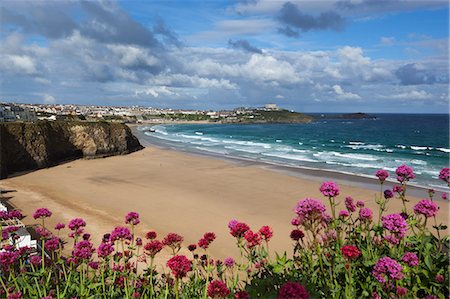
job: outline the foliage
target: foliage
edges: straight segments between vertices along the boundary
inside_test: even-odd
[[[171,233],[158,241],[156,232],[148,232],[143,240],[135,235],[135,226],[139,224],[139,214],[131,211],[125,218],[126,227],[116,227],[111,233],[104,236],[101,244],[95,249],[90,240],[90,235],[84,232],[86,222],[79,218],[73,219],[67,226],[73,247],[71,256],[63,256],[63,242],[59,234],[66,226],[59,223],[55,228],[57,235],[53,235],[45,225],[45,220],[53,214],[45,208],[38,209],[32,216],[41,223],[37,230],[41,237],[41,252],[33,253],[27,248],[16,249],[14,245],[4,245],[0,257],[0,296],[11,298],[221,298],[410,298],[449,298],[448,253],[449,236],[441,236],[441,232],[448,227],[436,223],[436,203],[433,198],[435,192],[430,190],[428,199],[424,199],[413,208],[414,212],[406,211],[406,204],[398,214],[386,214],[387,203],[391,200],[407,201],[406,195],[407,183],[414,177],[413,170],[403,165],[396,171],[400,185],[395,187],[396,199],[388,192],[383,192],[383,184],[388,174],[377,172],[380,180],[380,195],[375,199],[379,207],[380,216],[373,220],[373,213],[360,201],[355,203],[349,196],[345,200],[346,210],[337,213],[339,188],[334,182],[325,182],[320,190],[328,200],[330,215],[321,200],[307,198],[299,201],[294,210],[296,215],[292,220],[293,230],[291,234],[293,253],[270,253],[269,244],[274,232],[270,227],[264,226],[253,232],[247,224],[234,220],[227,224],[241,254],[236,259],[214,260],[207,252],[216,237],[215,233],[207,232],[198,242],[187,247],[191,253],[189,257],[180,254],[184,237]],[[171,248],[172,256],[163,267],[157,268],[153,261],[164,247]],[[14,226],[1,230],[2,242],[16,238]],[[0,213],[0,218],[5,219],[21,216],[15,211]],[[449,185],[448,168],[444,168],[439,177]],[[430,232],[430,221],[434,232]]]

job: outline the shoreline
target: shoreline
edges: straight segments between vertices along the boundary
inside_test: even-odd
[[[380,191],[380,185],[378,179],[364,174],[350,173],[334,170],[316,168],[312,168],[301,166],[294,166],[282,165],[265,161],[258,161],[241,157],[224,155],[192,149],[182,148],[178,148],[159,141],[156,137],[151,138],[156,142],[151,142],[143,137],[143,132],[137,129],[142,125],[130,127],[135,136],[139,139],[140,143],[145,147],[156,147],[165,150],[169,150],[195,156],[213,158],[233,163],[257,166],[267,170],[281,173],[304,179],[323,182],[325,180],[333,180],[337,183],[342,184],[369,189],[375,191]],[[413,182],[408,184],[408,193],[416,197],[428,198],[428,187],[415,184]],[[433,188],[436,192],[435,199],[446,202],[439,197],[443,193],[449,194],[450,190],[444,186],[441,188]],[[398,185],[397,181],[389,177],[385,182],[383,189],[392,189],[393,185]]]
[[[58,222],[66,223],[79,216],[87,221],[86,232],[90,233],[95,246],[100,243],[103,234],[111,232],[115,226],[124,226],[124,216],[131,211],[139,212],[141,221],[135,230],[141,238],[148,230],[155,230],[161,240],[168,232],[176,232],[184,237],[184,249],[179,253],[190,256],[186,246],[199,240],[205,232],[215,232],[217,236],[210,249],[210,253],[217,258],[237,256],[238,252],[234,239],[229,234],[227,224],[232,219],[247,222],[255,232],[263,225],[272,226],[274,233],[270,248],[280,253],[286,251],[289,255],[293,249],[289,234],[293,227],[289,221],[295,216],[293,209],[299,200],[305,198],[318,198],[327,205],[327,199],[318,191],[323,180],[312,180],[262,167],[256,163],[231,161],[159,148],[153,146],[127,155],[91,160],[80,159],[53,167],[32,172],[0,181],[1,188],[18,190],[7,194],[9,203],[20,209],[26,217],[22,221],[27,225],[38,224],[31,216],[37,208],[46,207],[54,213],[46,222],[50,229]],[[347,195],[364,202],[372,210],[377,220],[378,208],[373,199],[380,191],[363,188],[358,185],[338,182],[341,191],[339,208],[343,208],[343,200]],[[440,209],[437,222],[448,223],[448,202],[439,201]],[[397,199],[391,199],[387,213],[401,212],[402,203]],[[408,191],[409,209],[422,198],[413,196]],[[65,250],[70,250],[72,240],[67,238],[68,228],[60,233],[69,243]],[[158,257],[163,265],[171,252],[165,251]]]

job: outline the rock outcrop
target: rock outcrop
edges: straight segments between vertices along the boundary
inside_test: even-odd
[[[137,139],[126,125],[118,123],[94,122],[43,122],[32,123],[0,123],[0,178],[5,178],[11,173],[42,168],[53,166],[61,162],[81,158],[91,158],[125,154],[139,150],[143,148]]]

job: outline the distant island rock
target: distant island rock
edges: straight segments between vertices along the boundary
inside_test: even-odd
[[[274,110],[255,110],[248,114],[239,114],[233,117],[229,117],[221,121],[221,123],[230,123],[253,124],[265,124],[269,123],[274,124],[304,123],[308,123],[314,120],[314,117],[301,113],[293,111],[282,109],[278,109]]]
[[[0,123],[0,178],[5,178],[11,173],[42,168],[53,166],[61,162],[81,158],[92,158],[131,153],[143,148],[128,126],[120,123],[94,122],[82,122],[72,121],[64,122],[56,121],[52,122],[44,121],[28,123],[11,122],[7,123]]]
[[[337,114],[323,114],[319,116],[318,116],[315,118],[322,119],[376,119],[376,116],[364,113],[359,112],[357,113]]]

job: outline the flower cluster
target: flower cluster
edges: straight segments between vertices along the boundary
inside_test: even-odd
[[[407,252],[403,255],[402,260],[402,261],[409,265],[409,266],[413,267],[418,265],[419,264],[419,260],[416,254],[411,252]]]
[[[262,226],[259,231],[259,232],[263,239],[267,242],[272,238],[273,234],[273,229],[268,226]]]
[[[97,255],[101,258],[105,258],[109,256],[110,254],[114,252],[114,248],[112,244],[110,243],[101,243],[97,249]]]
[[[170,268],[171,271],[175,278],[182,278],[186,276],[188,272],[192,270],[192,262],[187,258],[183,255],[176,255],[169,259],[166,264],[168,268]]]
[[[346,245],[341,248],[341,251],[344,257],[351,260],[354,259],[358,258],[361,254],[361,252],[356,246],[350,245]]]
[[[204,234],[203,238],[200,239],[198,243],[198,245],[200,248],[207,249],[211,243],[215,240],[216,236],[215,233],[211,232],[209,232]]]
[[[75,257],[81,259],[87,260],[91,258],[93,253],[95,250],[92,243],[84,240],[77,243],[74,248],[73,255]]]
[[[373,268],[372,273],[375,279],[381,283],[385,283],[392,280],[401,280],[404,276],[402,272],[404,268],[398,263],[394,260],[389,257],[381,257],[377,262]]]
[[[356,207],[354,203],[354,201],[352,197],[349,196],[345,198],[345,203],[346,209],[350,212],[354,212],[356,211]]]
[[[213,280],[208,286],[207,293],[209,297],[214,298],[225,298],[230,294],[230,290],[229,290],[224,282],[219,280]]]
[[[318,200],[310,198],[306,198],[299,201],[297,205],[294,210],[299,217],[300,223],[304,223],[306,221],[312,223],[318,220],[321,221],[325,214],[326,208],[322,202]]]
[[[38,208],[33,215],[33,218],[36,219],[41,219],[51,217],[52,213],[51,211],[50,211],[46,208]]]
[[[247,230],[244,236],[245,239],[247,243],[247,247],[250,248],[251,248],[255,247],[261,244],[262,238],[261,240],[261,236],[259,233],[255,233],[251,230]]]
[[[133,237],[128,227],[116,227],[111,233],[111,234],[110,238],[112,242],[118,241],[118,240],[122,241],[126,240],[131,241]]]
[[[329,182],[325,182],[321,185],[320,190],[325,197],[334,197],[338,196],[340,192],[339,188],[337,184],[331,181]]]
[[[403,164],[404,165],[401,165],[396,169],[397,179],[399,182],[403,183],[410,180],[415,178],[416,176],[413,171],[413,169],[408,166]]]
[[[128,224],[132,225],[136,225],[140,223],[139,214],[136,212],[129,212],[125,217],[125,223]]]
[[[246,223],[234,221],[233,220],[229,223],[228,227],[230,228],[230,233],[233,237],[238,238],[242,238],[245,234],[250,228]]]
[[[377,170],[375,174],[376,178],[377,176],[379,180],[381,183],[385,183],[383,182],[389,177],[389,173],[385,170]]]
[[[440,179],[448,184],[450,184],[450,168],[446,167],[447,168],[443,168],[440,172],[439,175],[439,179]]]
[[[156,254],[160,252],[163,249],[164,245],[160,241],[156,240],[153,240],[148,243],[144,245],[144,249],[146,254],[150,256],[152,258],[154,258]]]
[[[432,201],[428,199],[423,199],[417,203],[414,207],[413,209],[416,214],[420,214],[425,216],[427,218],[432,217],[437,215],[439,209],[437,205]]]
[[[309,294],[305,287],[299,283],[295,282],[288,282],[281,286],[279,290],[277,298],[280,299],[307,299],[309,298]]]
[[[382,217],[382,221],[383,227],[391,233],[391,235],[385,236],[386,240],[393,244],[398,244],[398,243],[401,239],[405,237],[406,233],[408,230],[408,225],[404,218],[399,214],[389,214],[391,215],[384,216]]]

